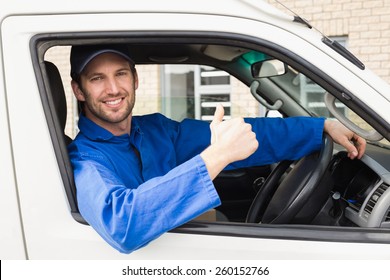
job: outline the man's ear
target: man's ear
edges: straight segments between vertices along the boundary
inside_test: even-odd
[[[139,84],[138,79],[138,75],[136,70],[134,67],[133,72],[134,83],[134,87],[135,91],[137,89]]]
[[[80,101],[85,101],[85,97],[84,94],[79,85],[79,83],[73,80],[71,82],[71,86],[74,94],[77,100]]]

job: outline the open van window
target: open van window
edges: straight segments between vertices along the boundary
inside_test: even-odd
[[[183,42],[182,38],[171,37],[169,45],[155,36],[133,39],[130,35],[121,39],[133,56],[141,84],[137,92],[137,104],[134,110],[134,115],[142,115],[158,112],[178,121],[189,118],[211,121],[216,105],[223,104],[225,108],[225,119],[241,116],[251,117],[258,116],[263,117],[268,116],[268,108],[260,104],[249,88],[253,80],[253,67],[274,56],[276,61],[289,61],[285,53],[265,45],[260,40],[257,49],[244,40],[233,40],[234,36],[228,34],[213,41],[209,39],[199,37],[191,43]],[[77,132],[78,106],[70,87],[69,62],[70,43],[64,39],[44,52],[44,69],[41,73],[49,75],[44,79],[47,103],[48,116],[57,117],[52,119],[53,133],[59,133],[52,139],[57,141],[58,157],[66,191],[74,218],[80,222],[85,223],[78,211],[76,195],[71,169],[66,153],[66,145],[69,138],[74,138]],[[299,70],[302,66],[298,64],[288,64],[284,62],[286,66],[285,71],[262,77],[255,77],[259,83],[257,92],[272,103],[279,99],[290,102],[284,105],[279,111],[280,116],[286,117],[295,115],[332,117],[325,107],[323,97],[326,92],[336,90],[337,86],[323,88],[327,83],[314,74],[311,79]],[[274,165],[269,165],[222,172],[214,182],[223,204],[216,209],[215,221],[246,223],[247,214],[256,195],[273,169]],[[333,217],[327,216],[326,212],[332,201],[330,192],[329,200],[321,202],[323,206],[307,225],[351,226],[354,222],[347,219],[335,222]],[[56,85],[52,80],[51,73],[53,66],[49,66],[50,62],[58,67],[61,77]],[[66,107],[57,105],[57,98],[53,94],[63,93],[66,97]],[[346,114],[354,113],[344,104],[339,101],[338,106]],[[175,230],[192,232],[191,226]],[[66,113],[66,126],[62,123],[64,109]]]

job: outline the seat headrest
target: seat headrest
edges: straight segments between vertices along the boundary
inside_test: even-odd
[[[57,67],[51,62],[45,61],[46,70],[48,75],[50,91],[54,104],[61,127],[62,131],[64,131],[66,123],[67,113],[67,105],[65,92],[62,81],[60,73]]]

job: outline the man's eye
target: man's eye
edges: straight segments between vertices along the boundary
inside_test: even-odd
[[[118,72],[117,75],[119,76],[123,76],[127,75],[127,72],[125,71],[120,71],[122,72]]]
[[[102,77],[100,76],[93,76],[95,77],[91,77],[90,80],[91,81],[97,81],[102,79]]]

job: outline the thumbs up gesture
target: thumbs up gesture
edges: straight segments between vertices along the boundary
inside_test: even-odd
[[[215,143],[218,140],[214,138],[217,137],[216,131],[215,130],[217,129],[218,125],[222,123],[224,115],[224,109],[222,105],[220,104],[218,104],[215,111],[213,120],[212,121],[210,125],[211,135],[211,144]]]
[[[244,159],[254,153],[258,147],[258,142],[250,124],[244,122],[244,118],[236,118],[223,121],[224,113],[223,106],[219,104],[216,109],[213,120],[210,125],[211,135],[211,144],[208,149],[201,153],[201,155],[205,162],[211,177],[215,176],[229,164],[236,161]]]

